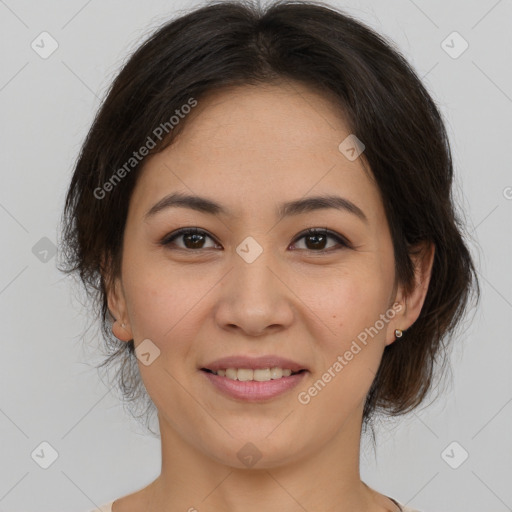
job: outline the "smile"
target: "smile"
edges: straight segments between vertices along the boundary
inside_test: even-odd
[[[225,370],[220,369],[215,372],[202,368],[201,372],[216,391],[230,398],[250,402],[256,402],[268,400],[275,398],[281,395],[295,387],[300,383],[308,372],[307,370],[301,370],[295,373],[288,369],[284,369],[276,368],[256,369],[257,370],[239,368],[241,369],[229,368]]]

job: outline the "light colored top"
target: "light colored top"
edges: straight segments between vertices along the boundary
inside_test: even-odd
[[[112,504],[113,504],[115,500],[113,500],[105,504],[98,509],[94,509],[88,512],[90,512],[103,512],[112,512]],[[405,506],[401,504],[394,499],[388,496],[387,496],[390,500],[394,502],[401,510],[403,512],[420,512],[420,511]]]
[[[113,504],[115,500],[113,500],[109,502],[101,506],[101,507],[90,510],[89,512],[99,512],[97,511],[104,512],[112,512],[112,504]]]
[[[413,509],[409,507],[404,506],[394,499],[388,496],[386,496],[398,506],[402,512],[421,512],[416,509]],[[111,512],[111,510],[109,511]]]

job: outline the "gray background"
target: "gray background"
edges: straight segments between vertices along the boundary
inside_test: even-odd
[[[57,271],[51,248],[57,243],[60,214],[73,163],[105,90],[128,55],[155,27],[180,11],[198,4],[188,2],[148,0],[137,2],[85,0],[39,2],[0,0],[1,66],[0,70],[1,140],[0,224],[2,236],[0,276],[0,304],[2,333],[0,367],[0,511],[84,511],[143,487],[160,473],[160,444],[125,414],[111,388],[99,378],[94,366],[99,360],[94,332],[84,346],[80,337],[88,323],[72,282]],[[478,265],[483,291],[481,307],[457,339],[452,357],[453,375],[439,401],[398,421],[381,424],[377,463],[365,439],[362,449],[362,477],[370,486],[424,512],[512,511],[511,426],[512,412],[511,341],[512,293],[512,228],[511,120],[512,116],[512,1],[370,1],[331,2],[393,40],[413,65],[443,112],[451,140],[457,176],[456,197],[467,213],[468,230],[476,241],[470,246]],[[30,455],[46,440],[59,454],[49,469],[42,469]],[[45,30],[58,42],[58,49],[44,60],[30,45]],[[449,36],[456,30],[470,46],[457,59],[452,56],[462,48],[462,40]],[[461,465],[463,450],[470,455]]]

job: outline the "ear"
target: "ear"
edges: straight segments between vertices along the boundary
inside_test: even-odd
[[[112,331],[116,338],[126,342],[133,339],[132,333],[127,312],[125,294],[120,277],[116,277],[112,283],[105,279],[105,285],[107,298],[108,310],[115,320],[112,326]]]
[[[413,285],[407,290],[401,285],[398,286],[395,302],[401,303],[402,307],[400,311],[393,319],[389,327],[386,345],[393,343],[396,339],[394,332],[396,328],[404,331],[410,327],[416,321],[420,314],[426,297],[430,281],[434,258],[435,251],[435,247],[433,243],[426,241],[416,245],[411,249],[410,254],[414,267],[415,276]]]

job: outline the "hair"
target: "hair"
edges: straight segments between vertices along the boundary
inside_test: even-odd
[[[365,400],[362,427],[373,427],[372,419],[378,411],[394,417],[411,411],[423,401],[436,382],[436,365],[441,375],[448,358],[449,343],[468,308],[470,296],[481,297],[474,264],[463,237],[463,225],[455,211],[452,186],[454,172],[448,138],[440,112],[415,72],[394,45],[357,20],[321,2],[278,1],[265,8],[248,1],[222,1],[199,7],[162,25],[132,54],[111,85],[82,146],[67,193],[63,214],[61,271],[79,276],[100,325],[108,356],[100,367],[118,366],[116,380],[126,403],[141,404],[145,398],[146,413],[155,408],[144,389],[137,367],[133,340],[127,343],[112,336],[112,316],[107,305],[107,291],[120,274],[123,238],[129,202],[145,160],[134,161],[134,151],[153,141],[152,155],[168,147],[186,124],[187,116],[171,127],[170,116],[210,93],[230,86],[299,83],[321,92],[343,115],[343,120],[365,145],[362,162],[369,167],[382,197],[394,247],[396,278],[409,291],[414,283],[413,255],[421,242],[433,242],[435,251],[430,282],[421,313],[402,338],[386,347],[377,373]]]

